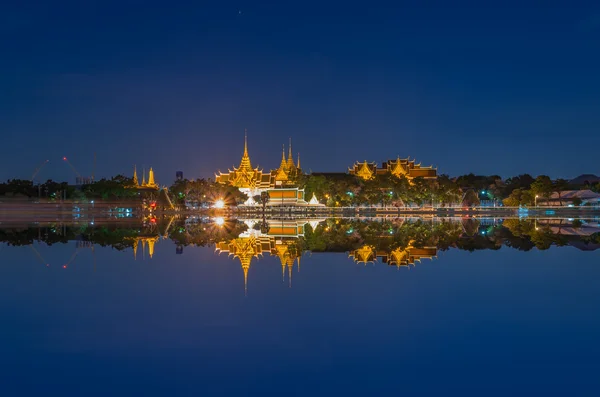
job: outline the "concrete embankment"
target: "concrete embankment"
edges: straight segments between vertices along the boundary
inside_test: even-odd
[[[54,202],[50,201],[35,202],[25,201],[4,201],[0,203],[0,224],[43,222],[45,223],[54,222],[68,223],[69,222],[79,223],[94,222],[119,222],[123,220],[139,217],[142,213],[142,209],[139,202],[93,202],[58,201]]]

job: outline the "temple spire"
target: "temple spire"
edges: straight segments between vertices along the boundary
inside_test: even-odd
[[[153,167],[150,167],[149,174],[149,176],[147,185],[150,187],[156,187],[157,185],[155,182],[154,176],[154,172],[152,168]]]
[[[292,141],[290,136],[289,141],[288,156],[287,163],[288,169],[291,170],[295,167],[293,159],[292,145]]]
[[[145,166],[143,169],[143,175],[142,186],[146,186],[145,171]]]
[[[244,152],[241,160],[239,170],[242,171],[251,172],[252,170],[251,163],[248,152],[247,141],[247,131],[245,128]]]
[[[245,296],[247,296],[248,275],[249,267],[250,266],[243,266],[244,278],[244,288]]]
[[[299,169],[300,169],[300,155],[298,151],[298,155],[296,167]]]
[[[280,169],[286,169],[287,167],[287,162],[285,156],[285,145],[282,145],[282,158],[280,166]]]
[[[139,185],[139,181],[138,181],[136,165],[134,165],[133,181],[133,185],[136,186],[138,186]]]

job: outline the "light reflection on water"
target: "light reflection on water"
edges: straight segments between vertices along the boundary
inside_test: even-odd
[[[312,225],[297,221],[211,223],[169,219],[115,227],[110,225],[87,227],[45,226],[41,229],[1,229],[0,310],[2,317],[0,352],[5,368],[0,390],[2,396],[56,393],[64,396],[97,395],[323,395],[332,393],[382,395],[581,395],[598,389],[599,309],[598,235],[593,222],[494,220],[384,220],[376,222],[331,219]]]

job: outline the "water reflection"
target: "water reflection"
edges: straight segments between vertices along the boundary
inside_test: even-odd
[[[254,262],[267,255],[277,257],[281,265],[282,279],[286,277],[291,288],[294,266],[299,272],[301,259],[305,253],[346,252],[352,262],[365,265],[379,263],[399,267],[411,267],[423,260],[437,258],[440,252],[452,249],[472,251],[479,250],[499,250],[502,246],[524,251],[569,245],[586,251],[600,249],[600,228],[598,220],[560,219],[544,219],[404,218],[382,218],[373,220],[351,219],[282,219],[276,220],[250,219],[242,220],[204,217],[178,218],[171,217],[163,219],[150,218],[128,221],[128,223],[96,225],[59,225],[51,224],[0,229],[0,241],[9,245],[29,245],[40,262],[49,266],[32,243],[36,241],[51,245],[76,240],[76,251],[62,267],[67,269],[82,248],[94,249],[94,245],[109,246],[120,251],[132,250],[134,259],[152,259],[161,239],[176,243],[176,254],[183,254],[185,246],[214,246],[216,253],[228,255],[241,266],[245,289],[247,293],[249,271]]]

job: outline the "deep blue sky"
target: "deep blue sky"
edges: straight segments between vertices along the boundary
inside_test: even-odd
[[[252,162],[268,169],[279,165],[281,145],[292,137],[305,169],[316,171],[344,171],[356,160],[382,161],[398,155],[411,157],[451,175],[473,172],[508,176],[524,172],[549,174],[555,177],[572,177],[585,172],[599,173],[596,150],[600,141],[600,4],[594,1],[569,1],[555,2],[503,1],[491,6],[480,1],[363,2],[247,2],[69,1],[36,3],[24,1],[0,4],[0,130],[2,135],[0,181],[12,177],[28,178],[40,162],[51,159],[40,178],[73,178],[73,174],[60,159],[66,154],[83,175],[91,173],[94,151],[98,157],[97,176],[130,173],[133,165],[155,167],[160,184],[170,184],[177,169],[189,177],[208,176],[240,162],[244,128],[248,129]]]

